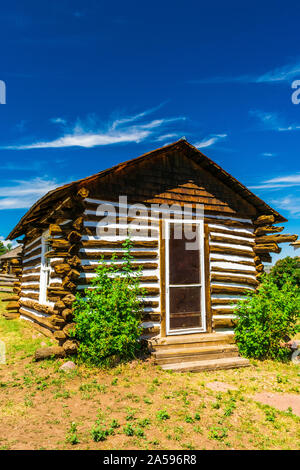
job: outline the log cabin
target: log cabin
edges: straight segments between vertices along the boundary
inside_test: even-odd
[[[266,261],[271,262],[271,252],[280,253],[279,243],[296,241],[297,235],[282,235],[283,226],[273,225],[286,222],[285,218],[259,198],[227,172],[183,138],[176,142],[120,164],[94,175],[52,190],[34,204],[8,236],[11,240],[22,236],[22,271],[20,280],[14,287],[15,299],[21,318],[29,321],[44,334],[56,340],[61,350],[68,354],[73,353],[78,345],[67,335],[73,319],[72,308],[76,293],[90,287],[91,280],[95,275],[95,268],[100,261],[109,264],[112,253],[116,254],[116,261],[122,272],[122,244],[129,234],[133,243],[133,264],[137,267],[142,266],[141,284],[147,294],[142,298],[143,314],[140,336],[147,341],[157,364],[166,369],[193,371],[247,366],[249,361],[240,357],[234,341],[235,307],[237,301],[247,293],[256,289]],[[190,231],[195,237],[193,248],[189,248]],[[178,230],[185,235],[177,237]]]
[[[14,270],[14,266],[15,267],[20,264],[19,263],[21,258],[22,248],[21,246],[16,246],[16,247],[1,255],[0,258],[0,273],[5,274],[12,274]]]

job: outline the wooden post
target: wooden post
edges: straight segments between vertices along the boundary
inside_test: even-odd
[[[212,313],[211,306],[210,283],[210,258],[209,235],[209,231],[208,224],[204,224],[204,256],[205,278],[205,296],[206,314],[207,332],[210,333],[212,332]]]
[[[160,300],[161,320],[161,324],[160,333],[161,337],[166,337],[166,293],[165,291],[166,287],[165,272],[166,262],[165,255],[165,251],[164,224],[163,219],[160,219],[159,222],[160,249],[159,248],[160,264]]]

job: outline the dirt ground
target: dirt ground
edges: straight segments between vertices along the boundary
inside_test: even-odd
[[[300,382],[300,368],[292,363],[282,364],[269,361],[252,361],[250,368],[222,371],[194,373],[175,373],[164,371],[154,365],[151,360],[134,362],[106,371],[77,364],[76,370],[66,373],[58,370],[65,360],[49,360],[35,363],[32,359],[33,351],[42,344],[50,344],[49,340],[34,330],[27,322],[19,320],[8,321],[0,316],[0,339],[6,344],[6,363],[0,365],[0,449],[217,449],[300,449],[300,423],[299,412]]]

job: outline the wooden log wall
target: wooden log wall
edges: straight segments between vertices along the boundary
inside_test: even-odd
[[[130,237],[133,243],[132,256],[134,257],[132,265],[138,269],[142,264],[143,268],[141,274],[141,286],[146,290],[146,295],[142,298],[144,312],[141,325],[141,334],[151,336],[159,333],[160,329],[161,312],[160,305],[160,281],[159,268],[160,264],[159,255],[159,220],[151,220],[150,214],[142,214],[134,218],[130,217],[124,224],[124,214],[118,203],[105,201],[91,198],[87,198],[85,202],[86,204],[86,209],[84,213],[84,221],[85,233],[82,238],[82,246],[79,252],[79,256],[81,260],[81,271],[77,287],[79,291],[91,286],[91,279],[96,275],[94,271],[101,257],[104,256],[104,263],[111,263],[111,257],[114,253],[117,257],[114,263],[122,272],[124,250],[121,245],[127,238],[128,228],[138,228],[138,233]],[[103,203],[112,204],[115,209],[116,221],[116,232],[112,235],[97,235],[97,226],[103,219],[102,215],[97,215],[97,207]],[[134,219],[138,219],[138,225],[133,224]],[[109,229],[114,229],[115,225],[109,224]]]
[[[210,257],[209,256],[210,270],[211,315],[214,331],[222,333],[233,333],[236,318],[234,311],[238,300],[242,298],[247,292],[255,290],[258,284],[257,277],[257,271],[254,259],[255,257],[254,247],[255,243],[254,226],[250,219],[229,219],[218,217],[215,220],[208,223],[208,229]]]
[[[11,320],[19,317],[19,296],[13,292],[15,284],[19,282],[19,278],[15,275],[17,274],[19,275],[20,269],[20,259],[14,259],[12,264],[10,264],[10,270],[11,274],[6,274],[0,273],[0,292],[5,294],[1,299],[2,302],[5,302],[5,309],[3,313],[4,317],[8,320]],[[16,272],[16,274],[11,273]]]
[[[84,210],[83,200],[89,193],[84,188],[59,205],[57,210],[46,215],[34,229],[26,235],[24,246],[23,267],[22,277],[19,289],[19,300],[21,317],[34,323],[35,327],[51,338],[56,340],[65,349],[66,353],[74,353],[77,348],[76,342],[70,339],[69,331],[72,327],[72,305],[75,298],[77,279],[80,275],[80,259],[78,255],[80,250],[83,225],[83,219],[82,214]],[[45,230],[49,230],[49,239],[50,249],[46,255],[50,262],[50,280],[47,292],[47,303],[43,304],[39,303],[42,244],[42,234]]]
[[[21,318],[32,322],[36,328],[47,336],[53,339],[53,334],[55,330],[49,321],[49,319],[54,312],[50,305],[43,305],[39,303],[40,287],[41,258],[42,254],[42,234],[43,230],[42,228],[38,231],[34,231],[31,235],[30,231],[25,238],[23,250],[23,264],[22,275],[20,281],[20,286],[16,287],[16,291],[19,295],[20,314]]]
[[[4,316],[7,320],[15,319],[19,317],[19,294],[20,278],[22,271],[22,262],[20,257],[16,258],[8,259],[7,272],[10,274],[0,273],[0,292],[3,292],[9,295],[0,298],[2,302],[8,302],[5,307]]]
[[[209,318],[213,313],[213,326],[216,331],[232,333],[234,316],[233,307],[238,299],[242,297],[249,290],[253,291],[257,287],[254,245],[255,245],[254,228],[252,220],[235,217],[210,214],[204,220],[209,230],[209,238],[212,312],[207,312]],[[139,221],[141,233],[132,239],[134,243],[133,253],[135,266],[143,265],[142,278],[142,287],[146,288],[148,292],[145,302],[143,323],[144,333],[148,335],[158,334],[160,330],[161,311],[160,298],[160,282],[159,235],[159,219],[152,220],[150,211],[146,214],[142,214],[134,219]],[[95,276],[94,271],[101,255],[105,255],[105,262],[109,262],[112,253],[117,253],[121,259],[123,251],[120,244],[127,238],[119,234],[120,224],[114,236],[103,236],[99,239],[96,228],[101,219],[97,214],[97,208],[99,204],[112,204],[116,211],[117,225],[122,222],[119,204],[98,199],[88,198],[86,202],[86,209],[84,214],[86,233],[83,237],[80,255],[83,270],[79,279],[78,290],[90,286],[90,279]],[[121,269],[122,264],[118,258],[115,262]],[[129,218],[129,224],[134,220]],[[128,224],[121,227],[127,228]]]
[[[224,333],[233,333],[236,317],[233,312],[238,300],[250,291],[255,291],[259,284],[259,278],[264,268],[263,263],[271,261],[270,252],[280,252],[277,243],[294,241],[297,237],[289,235],[264,235],[264,233],[280,232],[283,228],[264,225],[274,222],[274,216],[262,216],[255,220],[221,214],[217,215],[210,211],[205,214],[204,221],[208,228],[210,258],[209,259],[211,311],[207,313],[207,317],[212,319],[213,331]],[[128,225],[122,225],[122,214],[118,202],[110,202],[100,199],[87,198],[84,215],[86,232],[82,239],[82,246],[79,256],[81,260],[83,271],[80,275],[78,289],[83,289],[90,285],[90,279],[95,276],[93,272],[102,254],[105,258],[105,262],[109,262],[113,252],[117,254],[116,264],[122,268],[121,258],[123,253],[121,245],[125,238],[118,230],[127,229]],[[148,291],[148,296],[144,299],[145,303],[143,323],[144,333],[150,335],[158,334],[160,330],[161,313],[160,296],[159,220],[151,221],[150,212],[128,219],[129,225],[134,220],[139,219],[140,234],[133,239],[134,243],[133,253],[135,266],[143,265],[142,284]],[[98,204],[112,204],[115,209],[117,233],[112,237],[97,237],[96,226],[102,219],[97,213]]]

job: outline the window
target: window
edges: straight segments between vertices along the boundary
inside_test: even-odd
[[[49,232],[47,231],[43,233],[41,240],[42,251],[41,252],[41,266],[40,281],[40,285],[39,302],[43,304],[47,303],[47,289],[50,283],[50,273],[51,269],[50,264],[50,259],[46,257],[46,253],[50,251],[50,244],[48,240],[49,236]]]

